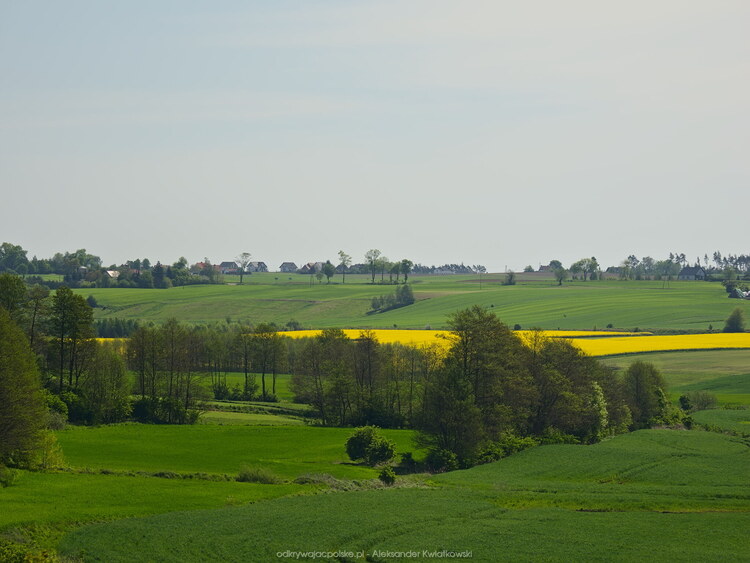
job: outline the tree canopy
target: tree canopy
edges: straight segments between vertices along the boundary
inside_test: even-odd
[[[47,419],[47,411],[41,391],[34,354],[24,333],[11,319],[7,311],[0,307],[0,464],[22,464],[28,462],[32,453],[40,446]]]

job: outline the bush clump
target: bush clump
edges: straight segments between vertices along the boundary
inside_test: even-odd
[[[366,426],[357,429],[347,440],[345,445],[347,453],[351,460],[355,461],[362,460],[368,465],[373,466],[390,461],[395,456],[395,444],[384,437],[379,433],[377,428],[373,426]]]
[[[430,471],[436,473],[455,470],[459,468],[459,463],[456,454],[446,449],[436,449],[429,452],[425,460],[425,464]]]
[[[239,482],[246,482],[266,484],[280,484],[283,480],[268,469],[244,465],[240,469],[240,470],[236,479]]]
[[[394,484],[396,480],[396,474],[392,467],[388,466],[384,466],[380,472],[379,477],[380,481],[384,483],[385,485],[390,486]]]
[[[0,487],[5,488],[10,486],[14,484],[17,478],[18,474],[17,470],[0,465]]]

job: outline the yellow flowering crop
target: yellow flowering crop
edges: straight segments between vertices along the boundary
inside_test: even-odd
[[[374,334],[378,341],[382,343],[400,343],[406,345],[417,345],[437,343],[442,343],[446,342],[444,336],[450,333],[449,331],[439,330],[409,330],[387,329],[377,329],[369,331]],[[294,338],[313,337],[320,334],[322,330],[304,330],[300,331],[283,332],[282,335]],[[360,334],[365,329],[344,329],[343,331],[346,336],[351,339],[355,339],[359,338]]]
[[[371,331],[380,343],[400,343],[406,345],[417,345],[438,343],[443,344],[448,342],[446,337],[451,331],[441,330],[410,330],[388,329],[373,329]],[[598,336],[641,334],[648,334],[646,333],[611,332],[592,331],[542,331],[545,336],[550,337],[571,338],[576,337],[580,338]],[[313,337],[321,333],[319,330],[287,331],[281,334],[294,338]],[[348,338],[353,339],[359,338],[362,329],[344,329],[343,331]],[[515,331],[522,339],[532,331]]]
[[[711,334],[668,335],[633,337],[592,338],[573,339],[571,341],[586,353],[592,356],[601,356],[647,352],[668,351],[721,349],[742,348],[750,348],[750,333],[715,333]]]

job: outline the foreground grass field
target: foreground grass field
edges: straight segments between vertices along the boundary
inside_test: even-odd
[[[0,496],[3,508],[0,512],[0,529],[31,524],[41,525],[111,519],[184,510],[194,510],[244,504],[291,494],[310,492],[311,486],[290,484],[266,485],[228,481],[212,481],[192,479],[173,479],[131,475],[23,472],[13,486],[0,490]]]
[[[747,445],[733,438],[712,433],[653,430],[624,435],[595,446],[545,446],[526,451],[496,463],[440,476],[433,480],[433,488],[362,491],[279,499],[247,506],[168,514],[86,526],[62,539],[62,552],[89,561],[257,561],[292,560],[295,552],[353,552],[349,560],[395,561],[404,558],[382,552],[414,552],[413,560],[437,560],[429,552],[447,551],[467,554],[475,561],[519,560],[523,561],[618,560],[746,560],[746,533],[750,525],[750,476]]]
[[[676,329],[708,330],[710,325],[719,330],[732,309],[738,306],[748,309],[748,302],[727,299],[721,284],[704,282],[671,282],[667,288],[660,282],[597,281],[593,282],[570,281],[559,288],[552,279],[533,277],[512,286],[501,286],[502,277],[485,277],[481,287],[477,276],[411,276],[416,304],[384,313],[368,314],[372,297],[393,293],[394,285],[370,285],[366,276],[348,276],[346,284],[309,284],[309,276],[266,274],[255,274],[243,285],[215,285],[179,287],[165,290],[125,289],[89,289],[75,290],[84,296],[93,295],[101,307],[96,310],[96,318],[114,317],[160,322],[172,317],[189,322],[223,322],[228,319],[252,322],[274,322],[282,326],[294,318],[306,328],[344,327],[349,328],[445,328],[447,316],[456,311],[477,304],[493,310],[505,324],[550,329],[581,330],[601,329],[609,325],[619,330]]]

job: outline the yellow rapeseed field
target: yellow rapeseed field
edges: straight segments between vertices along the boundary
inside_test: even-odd
[[[450,331],[442,330],[410,330],[388,329],[373,329],[371,331],[380,343],[400,343],[406,345],[417,345],[437,343],[442,344],[447,342],[446,336],[450,335]],[[612,332],[590,331],[542,331],[546,337],[571,338],[600,337],[604,336],[611,337],[646,333]],[[320,334],[320,330],[287,331],[281,334],[294,338],[313,337]],[[362,329],[344,329],[343,331],[348,338],[353,339],[359,338]],[[532,331],[515,331],[523,338]]]
[[[542,331],[545,336],[553,338],[566,338],[590,356],[602,356],[661,351],[696,350],[742,348],[750,348],[750,333],[741,333],[733,334],[727,333],[676,335],[652,335],[648,333],[606,332],[586,331]],[[391,343],[398,342],[406,345],[445,344],[449,341],[446,336],[451,332],[442,330],[413,330],[377,329],[371,331],[381,343]],[[282,334],[295,338],[318,336],[320,330],[289,331]],[[357,339],[363,330],[345,328],[344,332],[348,338]],[[523,339],[531,331],[516,331]]]
[[[380,343],[400,343],[406,345],[417,345],[437,343],[446,343],[445,336],[451,332],[442,330],[409,330],[387,329],[377,329],[371,331]],[[321,330],[302,330],[298,331],[285,332],[281,334],[294,338],[313,337],[321,333]],[[343,331],[348,338],[353,339],[359,338],[360,334],[364,330],[356,329],[344,329]]]
[[[592,356],[601,356],[647,352],[693,350],[725,349],[738,348],[750,348],[750,333],[715,333],[713,334],[663,335],[635,337],[589,338],[572,339],[572,342],[588,354]]]

